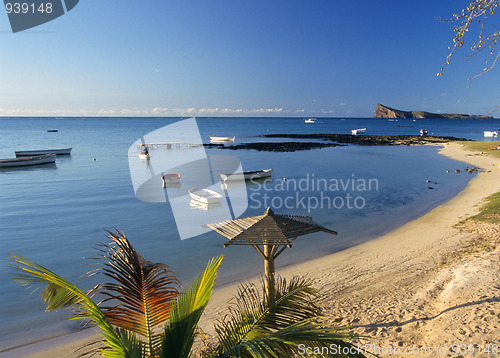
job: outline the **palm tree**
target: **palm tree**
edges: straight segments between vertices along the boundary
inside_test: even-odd
[[[103,283],[84,293],[77,287],[49,270],[22,256],[11,254],[13,279],[29,286],[42,287],[41,294],[48,311],[66,308],[73,310],[74,319],[91,320],[99,329],[103,338],[104,347],[95,349],[108,358],[140,358],[144,357],[185,358],[192,356],[192,347],[198,333],[197,324],[211,296],[218,271],[223,259],[222,255],[209,261],[205,270],[192,282],[179,290],[179,282],[169,267],[163,264],[150,262],[141,257],[122,233],[116,230],[116,234],[108,231],[109,244],[100,244],[98,251],[102,266],[87,275],[101,274],[112,279],[113,283]],[[315,292],[308,281],[296,278],[287,284],[283,280],[277,287],[275,304],[269,308],[254,286],[247,285],[240,287],[233,313],[216,325],[217,343],[213,348],[205,350],[204,355],[214,357],[280,357],[296,354],[298,345],[303,344],[309,347],[318,347],[334,343],[342,347],[353,347],[346,340],[358,339],[356,335],[338,329],[322,327],[320,323],[320,310],[313,303]],[[92,300],[98,292],[105,297],[98,305]],[[317,356],[359,356],[363,355],[333,355],[326,353]]]
[[[254,284],[241,284],[228,315],[215,324],[216,336],[216,343],[206,350],[206,354],[212,357],[290,357],[297,355],[301,347],[322,352],[314,356],[339,357],[364,357],[350,341],[359,339],[358,335],[345,331],[346,327],[332,328],[323,327],[321,323],[325,317],[321,317],[321,309],[314,303],[319,291],[312,287],[312,282],[302,277],[293,277],[288,284],[284,279],[277,280],[275,296],[270,306],[261,293],[265,291],[265,279],[261,280],[262,286],[259,290]],[[332,346],[349,354],[334,354]]]

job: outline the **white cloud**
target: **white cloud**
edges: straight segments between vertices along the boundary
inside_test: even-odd
[[[181,108],[175,108],[158,106],[150,109],[132,108],[114,108],[90,110],[48,109],[10,109],[0,108],[0,115],[5,116],[172,116],[176,117],[181,116],[194,116],[198,115],[202,116],[217,115],[254,116],[267,116],[288,114],[291,115],[305,113],[304,109],[285,110],[283,107],[257,108],[253,108],[249,109],[245,108],[197,108],[193,107]]]

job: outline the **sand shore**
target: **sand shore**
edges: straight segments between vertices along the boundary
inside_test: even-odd
[[[451,352],[452,344],[474,344],[483,349],[488,344],[499,344],[500,318],[500,250],[498,246],[500,235],[497,226],[481,226],[468,229],[456,225],[459,221],[477,213],[480,205],[487,196],[500,191],[500,175],[499,160],[485,155],[472,155],[459,144],[449,143],[439,152],[453,159],[486,169],[477,175],[459,195],[421,217],[380,238],[334,254],[277,270],[284,277],[307,274],[321,291],[321,303],[326,313],[336,324],[352,326],[356,332],[371,337],[369,343],[380,348],[378,354],[385,357],[416,356],[461,356]],[[83,346],[95,337],[88,331],[75,336],[67,336],[22,347],[0,354],[0,357],[74,357],[76,348]],[[227,302],[236,291],[235,284],[217,288],[200,324],[204,331],[210,333],[212,323],[224,309]],[[408,354],[387,354],[382,350],[390,346],[411,349]],[[471,356],[491,356],[479,353],[477,347]],[[435,349],[439,345],[443,353]],[[425,351],[429,346],[432,351]],[[457,168],[442,168],[453,170]]]

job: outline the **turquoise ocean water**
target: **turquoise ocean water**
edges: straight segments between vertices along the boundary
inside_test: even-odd
[[[169,203],[150,203],[137,200],[131,182],[128,160],[128,149],[134,141],[152,131],[180,120],[172,118],[0,118],[0,158],[14,157],[14,150],[73,147],[72,156],[58,158],[55,165],[0,170],[0,317],[0,351],[39,338],[46,338],[76,329],[78,325],[59,319],[68,316],[67,312],[47,313],[37,294],[31,294],[8,277],[8,254],[14,252],[29,258],[87,289],[94,283],[78,278],[91,268],[86,258],[91,257],[96,243],[106,241],[104,229],[117,228],[125,232],[131,242],[146,259],[168,263],[185,283],[200,271],[211,257],[224,253],[226,257],[218,284],[260,273],[262,260],[250,247],[221,248],[226,239],[212,232],[186,240],[180,240]],[[247,187],[252,199],[244,216],[261,214],[265,210],[264,193],[274,200],[277,213],[310,215],[319,223],[339,232],[337,238],[319,234],[301,238],[277,260],[278,266],[294,263],[331,253],[368,240],[387,232],[421,215],[454,196],[466,186],[472,175],[466,172],[454,173],[455,169],[463,169],[466,165],[438,155],[436,147],[366,147],[351,145],[346,147],[338,147],[290,153],[262,152],[248,150],[230,151],[206,149],[207,155],[224,154],[238,156],[245,170],[274,168],[273,181],[265,188]],[[440,119],[408,120],[319,118],[315,124],[304,124],[303,118],[198,118],[198,124],[204,143],[213,135],[235,135],[237,143],[272,140],[254,137],[269,133],[348,133],[355,128],[367,128],[367,134],[418,134],[421,127],[431,134],[483,140],[483,130],[499,130],[500,120],[446,120]],[[299,204],[286,207],[282,204],[286,198],[293,197],[289,204],[299,202],[293,186],[284,187],[282,177],[289,183],[315,179],[337,180],[372,179],[373,187],[365,192],[351,187],[334,193],[344,198],[348,193],[360,198],[357,207],[329,207],[307,208]],[[309,187],[299,195],[320,200],[324,189]],[[58,129],[58,133],[48,133],[46,129]]]

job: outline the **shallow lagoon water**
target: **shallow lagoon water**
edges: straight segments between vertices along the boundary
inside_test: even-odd
[[[249,247],[231,247],[223,249],[224,238],[213,232],[185,240],[180,240],[169,203],[150,203],[137,200],[131,183],[127,150],[133,142],[149,132],[179,120],[160,118],[146,119],[130,118],[108,119],[62,119],[44,118],[4,119],[0,120],[0,158],[14,157],[14,150],[73,147],[72,156],[58,158],[55,166],[0,170],[0,316],[0,350],[31,340],[60,334],[78,326],[74,323],[62,322],[58,318],[69,316],[67,312],[46,314],[37,294],[29,295],[27,291],[8,277],[8,253],[15,252],[31,259],[70,280],[80,282],[82,288],[89,289],[94,283],[79,276],[90,269],[88,257],[92,256],[96,242],[106,242],[105,229],[117,228],[124,231],[138,251],[148,260],[165,262],[175,270],[184,283],[200,272],[211,257],[223,253],[227,255],[217,284],[257,274],[263,269],[260,257]],[[278,266],[295,263],[337,251],[383,234],[423,214],[454,196],[466,186],[472,175],[466,172],[454,173],[454,169],[463,169],[466,165],[438,155],[436,147],[373,147],[347,146],[289,153],[271,153],[246,150],[234,151],[206,149],[207,155],[236,155],[245,170],[274,168],[273,181],[264,185],[248,186],[249,206],[243,216],[260,215],[265,209],[264,194],[270,198],[276,213],[312,216],[316,221],[338,232],[338,236],[316,234],[300,238],[277,261]],[[319,119],[315,125],[304,124],[302,119],[237,119],[216,118],[197,120],[204,142],[212,135],[236,135],[238,142],[265,140],[254,136],[269,133],[349,133],[350,129],[366,127],[369,134],[417,134],[421,126],[436,134],[482,139],[482,130],[500,128],[500,121],[404,120],[394,121],[367,119]],[[335,190],[330,186],[320,189],[303,186],[314,179],[322,181],[373,180],[378,184],[370,190]],[[327,206],[325,200],[315,208],[301,204],[324,198],[345,197],[347,193],[362,198],[363,206],[350,208],[345,205]],[[304,184],[298,192],[290,183]],[[48,133],[46,129],[59,129],[58,133]]]

